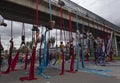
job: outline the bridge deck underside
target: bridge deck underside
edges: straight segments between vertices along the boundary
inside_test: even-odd
[[[0,4],[0,13],[3,17],[4,16],[5,19],[10,20],[22,22],[31,24],[35,24],[36,17],[35,10],[27,7],[12,3],[11,2],[1,1]],[[50,15],[46,13],[39,11],[39,25],[43,25],[43,26],[47,24],[49,21],[49,17]],[[85,26],[85,31],[89,31],[88,30],[94,34],[96,36],[100,36],[102,35],[102,31],[94,29],[88,26]],[[56,24],[55,28],[60,29],[60,17],[54,16],[53,15],[53,20],[57,21],[56,22]],[[63,29],[69,31],[69,20],[64,19],[64,25]],[[73,32],[77,31],[76,30],[76,22],[72,22]],[[82,30],[82,24],[79,24],[79,28],[81,32]]]

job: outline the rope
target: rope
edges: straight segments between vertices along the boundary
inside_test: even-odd
[[[49,4],[49,8],[50,16],[50,20],[52,20],[52,9],[51,4],[51,0],[48,0]]]
[[[62,35],[63,23],[63,17],[62,13],[63,13],[62,9],[62,5],[60,5],[60,39],[62,42],[63,38],[62,40]]]
[[[35,60],[36,51],[37,43],[37,39],[39,35],[39,30],[36,29],[36,40],[35,45],[32,50],[31,63],[30,65],[29,76],[25,77],[20,77],[21,82],[22,81],[27,80],[36,80],[36,78],[34,76],[34,68],[35,64],[34,66]],[[38,28],[38,0],[36,0],[36,24]],[[32,33],[32,39],[33,37],[33,31]]]
[[[36,0],[36,25],[38,25],[38,0]]]
[[[13,21],[11,21],[11,38],[13,38]]]
[[[8,67],[6,71],[2,72],[4,74],[8,74],[10,72],[12,60],[12,53],[14,45],[13,38],[13,29],[12,31],[13,26],[13,22],[11,20],[11,34],[10,45],[9,52],[8,63]]]
[[[69,13],[69,32],[70,30],[69,35],[69,40],[73,39],[72,38],[72,24],[71,17],[71,13]]]
[[[23,22],[22,27],[22,35],[25,35],[25,26]]]
[[[23,45],[24,44],[25,46],[25,27],[23,22],[22,26],[22,30],[21,41],[22,39],[21,45]]]
[[[51,0],[48,0],[49,4],[49,6],[50,18],[49,18],[51,22],[52,20],[52,11]],[[50,30],[48,35],[49,37],[50,39]]]
[[[82,32],[83,36],[82,43],[82,68],[85,68],[84,59],[84,21],[82,17]]]
[[[70,32],[69,37],[71,38],[70,43],[70,51],[71,61],[70,66],[70,70],[66,71],[69,72],[74,72],[72,73],[76,72],[74,70],[74,57],[75,59],[74,52],[74,48],[73,44],[72,31],[72,24],[71,17],[71,13],[69,13],[69,24]]]
[[[62,13],[63,15],[62,5],[60,4],[59,3],[60,7],[60,41],[63,41],[62,35],[63,23],[63,17]],[[62,53],[62,66],[60,75],[63,75],[64,73],[64,56],[65,58],[63,51]],[[59,60],[59,59],[58,58],[58,60]]]
[[[80,40],[78,39],[76,39],[76,45],[76,49],[75,49],[77,53],[76,54],[76,68],[77,72],[79,69],[79,65],[80,57],[79,59],[80,51],[80,47],[78,42],[80,41],[77,42],[77,40]],[[78,27],[79,27],[78,22],[78,15],[76,13],[76,27],[77,31],[79,30]],[[77,32],[76,37],[77,38],[77,34],[79,38],[79,33]]]
[[[78,15],[76,13],[76,25],[77,31],[79,26],[78,23]]]

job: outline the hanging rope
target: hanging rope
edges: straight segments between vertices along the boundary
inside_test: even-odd
[[[12,60],[12,52],[14,47],[13,36],[13,21],[11,21],[11,33],[10,46],[9,50],[8,63],[8,67],[6,71],[1,73],[5,74],[8,74],[10,72]]]
[[[49,8],[50,16],[50,20],[52,20],[52,9],[51,4],[51,0],[48,0],[49,4]]]
[[[61,42],[63,39],[62,38],[62,34],[63,24],[63,20],[62,9],[62,5],[60,5],[60,38]]]
[[[83,34],[82,43],[82,68],[85,68],[84,59],[84,19],[82,17],[82,36]]]
[[[38,0],[36,0],[36,25],[38,25],[38,4],[39,4]]]
[[[78,27],[79,28],[78,20],[78,16],[76,12],[76,30],[77,28],[76,33],[76,50],[75,48],[76,52],[76,70],[77,72],[80,68],[79,67],[80,57],[79,59],[80,55],[80,47],[79,43],[80,45],[79,40],[80,42],[79,38],[80,34],[79,31]]]
[[[74,52],[74,48],[73,43],[72,30],[72,26],[71,15],[71,11],[69,14],[69,23],[70,35],[69,33],[70,41],[70,51],[71,61],[70,66],[70,70],[66,71],[69,72],[75,73],[73,72],[75,72],[74,69],[74,57],[75,59]]]
[[[65,5],[63,1],[59,0],[58,3],[60,6],[60,42],[61,40],[60,44],[61,43],[60,47],[62,55],[62,66],[60,75],[63,75],[64,73],[64,56],[65,58],[63,50],[64,49],[63,40],[62,36],[63,37],[62,33],[63,27],[63,11],[62,7]],[[59,62],[60,60],[60,56],[58,60]]]
[[[36,49],[38,41],[39,32],[38,25],[38,3],[39,5],[38,0],[36,0],[36,26],[33,26],[32,32],[33,30],[33,32],[36,31],[36,36],[35,47],[34,45],[32,51],[31,62],[30,67],[29,76],[25,77],[21,77],[20,79],[21,81],[28,80],[34,80],[38,79],[34,77],[34,68],[35,64],[34,66],[35,62]],[[33,34],[32,35],[33,37]]]
[[[70,11],[69,16],[69,40],[72,41],[73,41],[72,32],[72,23],[71,19],[72,21],[71,13]]]
[[[21,45],[23,45],[24,44],[25,46],[25,27],[23,22],[22,27],[22,32],[21,41],[22,39]]]
[[[51,0],[48,0],[49,4],[49,9],[50,17],[49,18],[51,22],[52,20],[52,11]],[[49,38],[50,40],[50,30],[48,36]],[[48,57],[49,55],[49,47],[48,49]]]

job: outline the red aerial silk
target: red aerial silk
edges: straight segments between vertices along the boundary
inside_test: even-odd
[[[69,36],[71,45],[70,46],[70,53],[72,57],[71,58],[70,70],[67,70],[67,72],[71,72],[74,73],[75,72],[74,69],[74,57],[75,59],[74,50],[73,42],[72,31],[72,25],[71,16],[71,12],[69,15],[69,27],[70,31]]]
[[[24,69],[25,71],[27,69],[28,59],[28,48],[27,50],[25,58],[25,62]]]
[[[32,55],[31,58],[31,62],[30,67],[29,76],[21,77],[20,78],[21,81],[28,80],[36,80],[36,78],[34,76],[34,67],[35,59],[36,51],[36,47],[33,47]]]
[[[13,60],[11,64],[11,70],[14,71],[19,58],[20,49],[19,49],[16,54],[16,55]]]
[[[2,72],[2,74],[8,74],[10,71],[12,59],[12,53],[14,45],[14,43],[11,39],[10,41],[11,45],[10,46],[9,53],[8,62],[8,66],[7,70]]]
[[[28,80],[34,80],[38,79],[34,77],[34,69],[35,59],[36,51],[37,41],[35,47],[33,47],[31,59],[30,69],[29,74],[29,76],[23,77],[20,78],[21,81]],[[38,25],[38,0],[36,0],[36,25]],[[39,33],[37,32],[36,32],[36,36],[37,38]]]

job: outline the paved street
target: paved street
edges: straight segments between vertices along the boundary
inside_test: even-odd
[[[49,79],[45,79],[39,75],[36,75],[37,80],[31,81],[25,81],[22,83],[120,83],[120,62],[110,62],[106,64],[108,65],[104,66],[95,65],[90,62],[86,62],[85,65],[86,63],[86,68],[91,69],[91,70],[87,71],[89,70],[80,70],[79,72],[73,73],[69,73],[65,72],[65,75],[61,76],[59,75],[60,71],[60,65],[58,66],[53,67],[55,68],[50,68],[50,67],[45,70],[45,72],[46,74],[51,76],[51,78]],[[18,79],[22,76],[26,76],[25,72],[29,71],[28,70],[24,71],[26,70],[18,70],[20,71],[15,71],[10,73],[10,74],[5,75],[1,74],[0,77],[0,83],[20,83],[22,82]],[[67,69],[69,65],[68,64],[70,63],[66,63],[65,68],[66,66],[66,70]],[[37,73],[40,71],[36,70],[36,74]],[[92,71],[92,69],[95,69],[95,72],[93,72],[94,70]],[[105,71],[102,71],[103,70]]]

